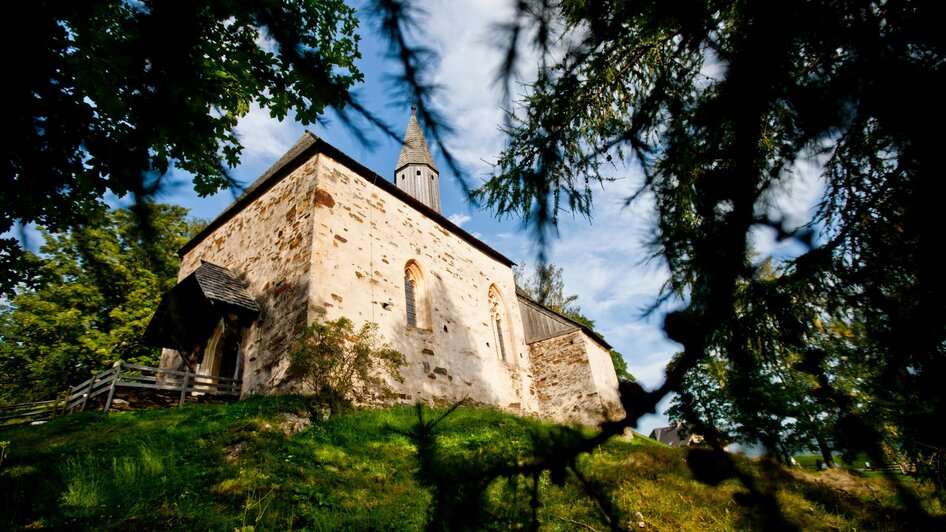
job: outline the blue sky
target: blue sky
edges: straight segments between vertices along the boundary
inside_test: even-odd
[[[666,339],[660,327],[662,315],[644,318],[641,311],[653,302],[667,274],[661,264],[648,261],[644,244],[653,224],[652,204],[646,198],[626,208],[625,200],[640,184],[640,172],[631,164],[616,171],[618,180],[595,192],[593,220],[562,214],[559,236],[550,249],[549,259],[563,268],[567,292],[577,294],[583,313],[596,322],[596,327],[625,358],[631,371],[647,389],[662,383],[664,365],[680,347]],[[502,117],[500,93],[492,83],[501,55],[491,38],[491,26],[509,17],[511,1],[505,0],[481,0],[476,2],[420,1],[426,12],[420,32],[413,37],[439,53],[440,61],[431,72],[442,89],[435,101],[457,132],[448,145],[474,179],[486,177],[504,142],[499,127]],[[536,250],[518,220],[497,220],[487,211],[477,210],[468,203],[455,177],[450,175],[439,153],[433,153],[441,170],[442,214],[516,262],[534,262]],[[374,37],[371,22],[361,15],[362,57],[359,67],[366,77],[358,92],[364,104],[402,134],[410,115],[409,105],[401,103],[400,92],[387,80],[398,65],[386,58],[386,45]],[[238,130],[245,148],[241,165],[232,172],[239,181],[249,184],[282,155],[305,130],[291,118],[279,123],[256,107],[240,123]],[[380,175],[391,178],[401,144],[374,132],[375,146],[363,146],[340,124],[329,115],[325,125],[309,126],[310,130]],[[189,176],[176,172],[170,181],[176,184],[157,199],[191,208],[194,215],[213,219],[234,197],[226,191],[204,199],[191,192]],[[773,198],[773,206],[797,205],[798,214],[805,214],[820,190],[816,180],[803,178],[793,190],[786,190],[783,198]],[[757,234],[756,245],[762,253],[780,253],[778,246],[765,232]],[[663,415],[644,417],[637,430],[646,433],[667,421]],[[535,55],[525,49],[521,72],[526,75],[534,71]]]

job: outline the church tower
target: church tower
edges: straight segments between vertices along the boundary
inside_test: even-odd
[[[439,172],[435,164],[415,115],[415,109],[412,105],[412,112],[395,171],[395,182],[396,186],[438,213],[441,213],[439,187]]]

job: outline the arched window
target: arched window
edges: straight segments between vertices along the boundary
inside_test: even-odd
[[[417,265],[414,261],[409,261],[405,267],[404,274],[405,307],[407,326],[426,329],[430,329],[429,306],[427,299],[427,292],[422,273]]]
[[[495,343],[498,356],[504,361],[509,361],[511,357],[507,355],[507,349],[511,348],[512,344],[509,340],[508,320],[506,318],[506,313],[504,304],[498,291],[495,286],[491,286],[489,290],[489,307],[494,338]]]
[[[413,327],[417,327],[416,298],[416,281],[412,272],[410,269],[406,269],[404,282],[405,286],[406,313],[407,317],[407,324]]]

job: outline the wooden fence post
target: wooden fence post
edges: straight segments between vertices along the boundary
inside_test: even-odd
[[[96,380],[96,376],[93,376],[90,381],[84,398],[82,404],[80,408],[80,412],[83,412],[85,409],[88,401],[91,395],[92,390]]]
[[[65,391],[63,395],[63,399],[62,408],[60,409],[58,401],[54,406],[53,411],[53,417],[57,417],[65,414],[65,408],[67,400],[69,395],[69,391]]]
[[[103,412],[108,412],[112,404],[117,384],[118,379],[121,375],[122,363],[121,361],[116,361],[113,366],[116,370],[113,376],[108,396],[104,406]]]
[[[187,389],[190,377],[190,373],[185,373],[184,380],[183,378],[179,406],[183,405],[185,401]]]

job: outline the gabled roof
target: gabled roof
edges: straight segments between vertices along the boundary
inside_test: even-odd
[[[581,330],[589,337],[604,348],[610,350],[611,346],[596,332],[584,325],[531,299],[522,289],[517,286],[516,292],[523,324],[525,342],[529,344]]]
[[[439,173],[429,149],[412,107],[412,112],[402,146],[402,148],[395,169],[395,173],[408,165],[417,164],[425,165]]]
[[[232,203],[218,216],[179,250],[178,254],[182,257],[213,232],[314,155],[322,153],[344,165],[366,181],[390,194],[494,259],[508,266],[513,266],[514,262],[462,229],[442,215],[421,202],[386,179],[368,169],[341,151],[307,130],[284,155],[255,181]]]
[[[229,269],[205,262],[192,273],[183,279],[164,295],[143,336],[143,342],[147,345],[187,351],[199,342],[205,340],[221,317],[228,313],[234,313],[246,319],[252,319],[260,314],[260,309],[239,280]]]
[[[204,261],[191,275],[195,277],[200,288],[205,298],[210,301],[234,307],[251,313],[260,314],[260,308],[245,289],[243,285],[231,271],[226,268]]]
[[[653,429],[649,436],[651,438],[667,445],[676,447],[689,445],[690,441],[693,439],[691,434],[686,437],[680,432],[682,424],[678,422],[668,426]]]

